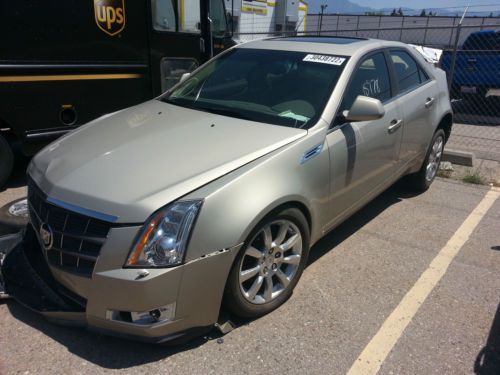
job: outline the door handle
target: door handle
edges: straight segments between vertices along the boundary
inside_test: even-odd
[[[393,133],[398,129],[401,127],[403,121],[401,119],[399,120],[396,119],[392,120],[389,127],[388,126],[388,131],[389,133]]]
[[[435,100],[435,98],[427,98],[425,104],[425,108],[429,108],[434,104]]]

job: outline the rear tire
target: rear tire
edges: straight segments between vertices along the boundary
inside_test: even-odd
[[[4,186],[11,174],[14,162],[14,158],[12,150],[10,146],[4,137],[0,134],[0,189],[4,187]]]
[[[236,258],[228,278],[224,295],[224,305],[231,312],[237,316],[244,318],[257,318],[272,311],[284,303],[291,295],[306,265],[309,251],[310,236],[308,223],[301,211],[295,208],[288,208],[269,216],[260,222],[248,237]]]
[[[445,134],[443,129],[437,129],[431,141],[425,158],[421,168],[419,171],[406,177],[407,184],[411,189],[422,192],[427,190],[435,179],[440,163],[446,139]]]

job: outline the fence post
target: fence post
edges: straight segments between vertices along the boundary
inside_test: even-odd
[[[448,78],[448,88],[450,93],[451,93],[453,80],[455,72],[456,59],[457,55],[458,45],[460,36],[461,28],[461,22],[460,22],[457,27],[454,46],[453,49],[450,67],[450,74]]]
[[[430,17],[428,16],[427,15],[427,20],[424,33],[423,46],[427,45],[426,44],[426,41],[427,33],[429,25],[429,21]]]
[[[453,29],[454,31],[456,18],[455,16],[453,19],[453,25],[450,33],[450,37],[448,45],[451,47],[452,43],[453,33]]]
[[[356,31],[355,35],[356,37],[358,36],[359,24],[360,20],[360,16],[358,14],[357,19]]]
[[[377,34],[377,39],[379,39],[380,31],[382,17],[383,16],[379,15],[379,20]]]
[[[448,84],[448,88],[450,92],[451,92],[453,80],[455,72],[456,59],[457,53],[462,24],[465,17],[469,8],[469,5],[467,5],[462,16],[459,21],[457,28],[457,29],[454,46],[451,63],[450,70],[450,75]]]
[[[399,41],[402,42],[402,38],[403,30],[404,26],[405,16],[402,16],[402,22],[401,26],[400,33]]]

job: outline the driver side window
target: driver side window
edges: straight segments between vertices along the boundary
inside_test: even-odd
[[[196,33],[200,33],[200,0],[151,0],[152,18],[152,23],[155,30],[162,31]]]
[[[382,102],[386,101],[392,97],[389,74],[387,65],[384,54],[383,52],[378,52],[364,59],[354,73],[346,91],[341,106],[341,113],[346,110],[350,109],[355,100],[359,95],[366,96],[378,99]]]
[[[210,17],[213,23],[213,32],[215,36],[219,36],[223,37],[227,31],[226,16],[224,10],[223,2],[220,0],[210,0]]]
[[[151,6],[152,10],[152,16],[153,26],[155,30],[164,31],[176,31],[176,21],[175,10],[173,0],[152,0]]]

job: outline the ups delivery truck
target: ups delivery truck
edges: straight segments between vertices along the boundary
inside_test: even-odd
[[[225,48],[234,45],[227,24],[224,0],[0,0],[0,189],[13,169],[13,147],[17,145],[24,155],[32,155],[49,142],[71,130],[102,115],[142,102],[160,94],[174,85],[184,73],[189,72]]]

